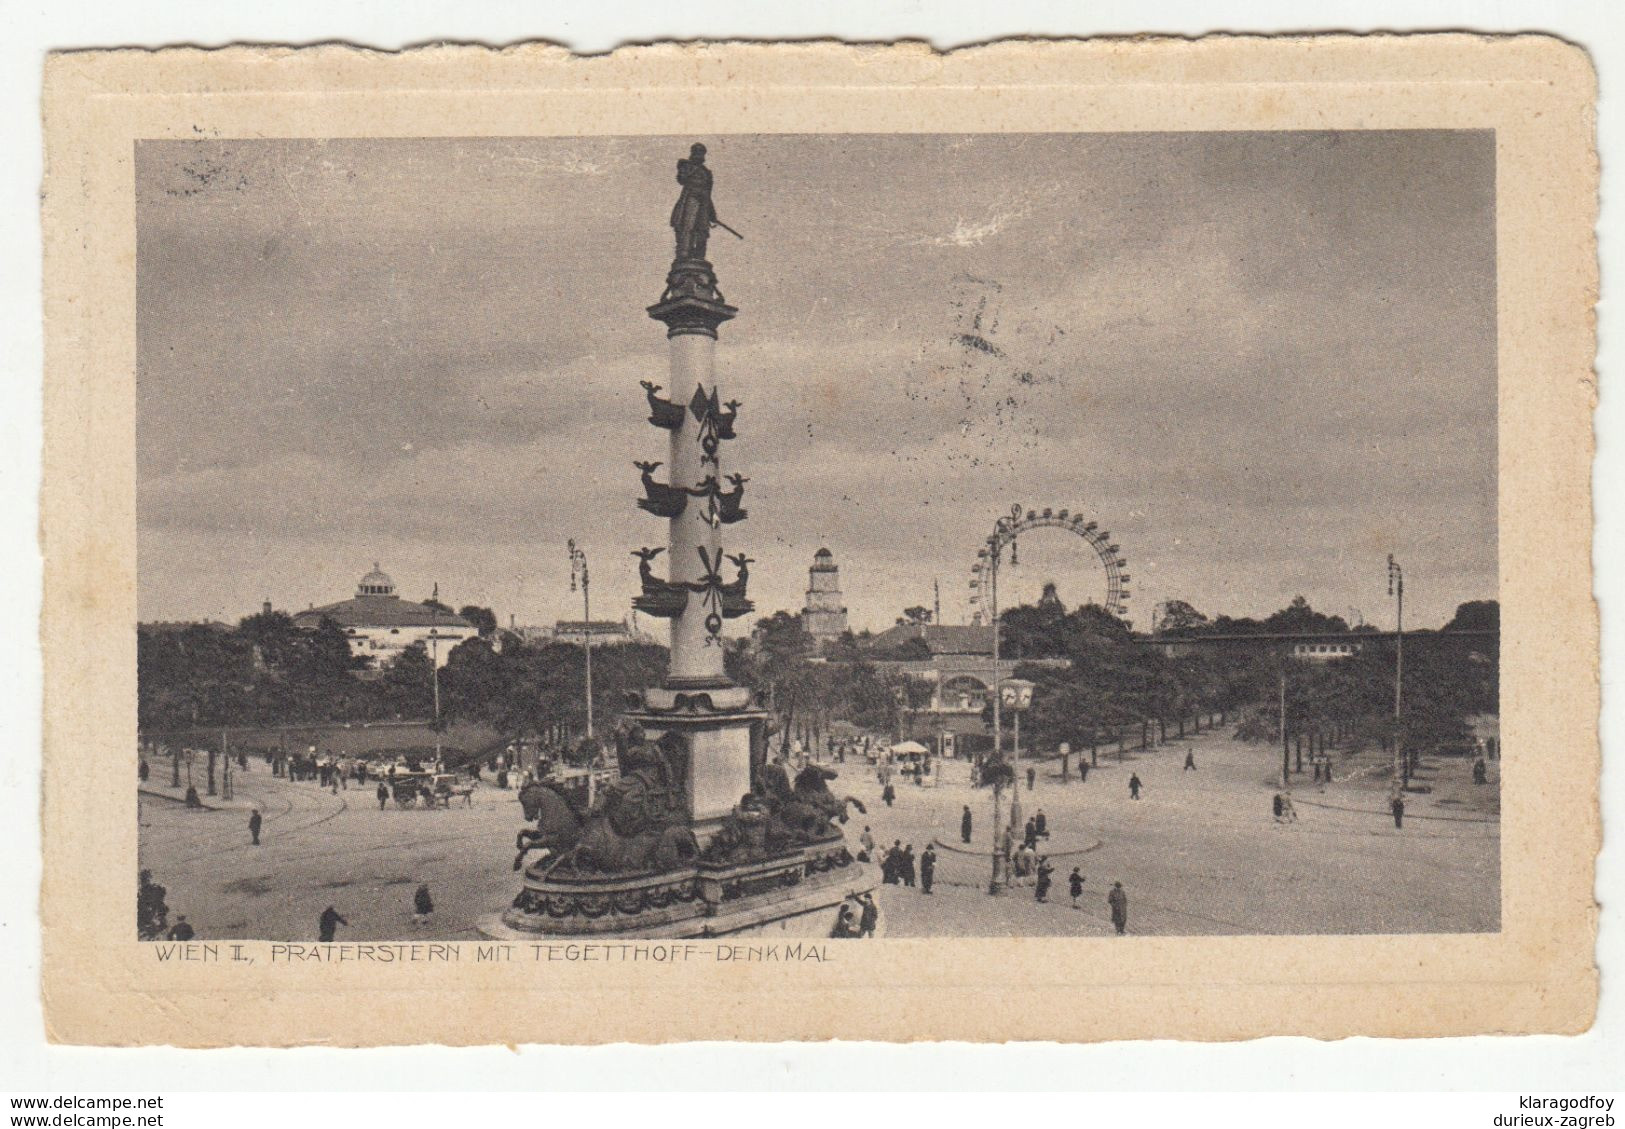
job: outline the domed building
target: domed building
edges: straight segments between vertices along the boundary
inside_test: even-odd
[[[348,637],[353,654],[370,659],[373,668],[385,667],[398,653],[415,643],[422,643],[437,666],[444,666],[452,649],[461,642],[478,634],[477,628],[463,617],[428,605],[403,600],[396,595],[393,579],[375,564],[373,570],[359,580],[354,598],[308,610],[293,616],[295,626],[314,631],[324,619],[331,619]]]

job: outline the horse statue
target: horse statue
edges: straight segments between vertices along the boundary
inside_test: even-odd
[[[562,790],[548,782],[537,780],[526,785],[519,793],[519,799],[527,821],[536,822],[536,829],[521,829],[516,838],[517,854],[513,864],[514,871],[522,868],[528,855],[535,850],[543,851],[542,860],[552,858],[555,865],[574,850],[580,838],[585,820],[584,816]]]

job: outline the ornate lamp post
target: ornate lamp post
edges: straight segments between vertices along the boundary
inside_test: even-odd
[[[435,734],[435,756],[437,772],[442,763],[442,739],[438,652],[439,634],[437,628],[431,627],[429,634],[431,649],[431,665],[433,704],[433,727]]]
[[[1003,680],[999,685],[999,696],[1003,710],[1009,710],[1013,717],[1012,776],[1012,799],[1010,813],[1010,828],[1013,837],[1016,828],[1023,825],[1020,797],[1019,761],[1020,757],[1020,713],[1030,707],[1035,684],[1026,680],[1012,678]]]
[[[571,592],[577,591],[578,582],[583,598],[583,638],[585,673],[586,736],[590,739],[594,736],[590,603],[590,579],[587,560],[583,552],[571,538],[568,542],[568,549],[571,566]]]

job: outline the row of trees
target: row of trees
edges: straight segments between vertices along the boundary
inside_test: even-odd
[[[1301,597],[1263,621],[1189,616],[1179,632],[1158,632],[1168,638],[1306,632],[1348,632],[1353,636],[1370,635],[1353,655],[1328,662],[1292,662],[1283,646],[1199,646],[1171,656],[1161,648],[1135,643],[1123,623],[1093,605],[1066,612],[1054,604],[1014,608],[1000,616],[1006,656],[1066,659],[1068,665],[1022,663],[1015,673],[1037,684],[1023,726],[1038,744],[1087,745],[1104,735],[1150,722],[1162,731],[1205,716],[1223,718],[1249,708],[1255,715],[1243,734],[1275,740],[1280,734],[1279,704],[1284,683],[1288,734],[1309,738],[1388,742],[1395,736],[1394,704],[1395,648],[1393,638],[1349,628],[1339,617],[1321,615]],[[1403,731],[1407,745],[1423,748],[1466,739],[1468,716],[1498,710],[1498,657],[1495,647],[1449,639],[1451,631],[1491,629],[1498,624],[1498,608],[1492,600],[1462,604],[1450,625],[1426,646],[1411,645],[1405,656]]]
[[[1327,663],[1287,663],[1274,649],[1195,647],[1180,656],[1135,641],[1125,623],[1093,604],[1068,611],[1055,599],[1001,613],[1003,655],[1018,660],[1016,674],[1037,684],[1023,733],[1035,746],[1087,745],[1105,735],[1148,723],[1180,730],[1188,720],[1254,711],[1249,734],[1277,737],[1280,678],[1287,678],[1289,733],[1388,741],[1393,735],[1393,642],[1376,635],[1351,657]],[[299,630],[288,615],[275,611],[247,617],[234,628],[206,625],[138,633],[139,724],[148,732],[202,727],[429,718],[435,708],[433,663],[421,646],[404,650],[382,670],[367,673],[339,627],[327,620],[315,631]],[[837,719],[873,732],[896,732],[905,713],[927,706],[933,686],[877,664],[879,660],[927,657],[918,639],[910,653],[875,652],[864,639],[847,636],[819,655],[798,614],[779,612],[760,621],[752,639],[731,642],[725,661],[732,678],[766,692],[784,733],[820,741]],[[441,718],[479,721],[517,737],[584,728],[583,653],[578,642],[526,644],[509,635],[496,647],[495,617],[467,607],[461,611],[485,632],[453,649],[439,677]],[[1405,687],[1406,743],[1423,746],[1462,739],[1467,715],[1496,710],[1498,663],[1494,647],[1437,645],[1407,649]],[[632,643],[594,647],[594,713],[606,723],[626,705],[628,693],[660,682],[667,659],[665,647]],[[1264,620],[1208,619],[1187,606],[1172,606],[1158,627],[1160,637],[1351,631],[1341,618],[1317,613],[1301,598]],[[1499,610],[1492,600],[1464,604],[1442,634],[1496,627]]]

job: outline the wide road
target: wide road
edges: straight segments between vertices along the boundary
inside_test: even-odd
[[[1405,828],[1396,832],[1387,813],[1382,781],[1360,771],[1378,758],[1340,762],[1338,783],[1296,787],[1298,823],[1276,824],[1269,809],[1279,755],[1267,746],[1243,744],[1221,731],[1124,757],[1104,752],[1086,784],[1058,780],[1054,762],[1043,762],[1034,791],[1020,785],[1026,814],[1044,808],[1057,879],[1048,904],[1036,904],[1031,887],[993,898],[987,894],[992,794],[969,788],[965,765],[951,765],[943,786],[923,789],[898,780],[896,804],[887,809],[872,769],[855,761],[840,766],[834,790],[858,796],[869,810],[846,826],[853,850],[865,823],[882,844],[940,842],[936,891],[887,887],[882,902],[884,936],[1106,935],[1112,932],[1104,896],[1114,880],[1123,882],[1130,902],[1131,935],[1494,932],[1499,922],[1499,825],[1493,814],[1495,785],[1473,790],[1468,761],[1445,761],[1433,769],[1434,795],[1412,798]],[[379,811],[371,787],[331,793],[310,784],[274,779],[258,765],[237,777],[233,804],[198,813],[164,797],[142,796],[141,861],[168,890],[172,913],[186,913],[203,938],[315,939],[319,913],[331,904],[348,920],[340,940],[474,938],[477,918],[505,907],[519,886],[509,864],[522,815],[513,794],[482,787],[472,809]],[[411,897],[420,882],[428,882],[437,910],[426,927],[412,922]],[[1072,908],[1065,879],[1076,864],[1087,879],[1079,909]],[[261,847],[249,846],[248,805],[257,804],[265,817]],[[969,803],[975,829],[971,849],[959,844],[960,811]],[[1141,800],[1130,800],[1126,782],[1133,771],[1144,783]],[[1194,750],[1197,770],[1182,770],[1186,749]]]

